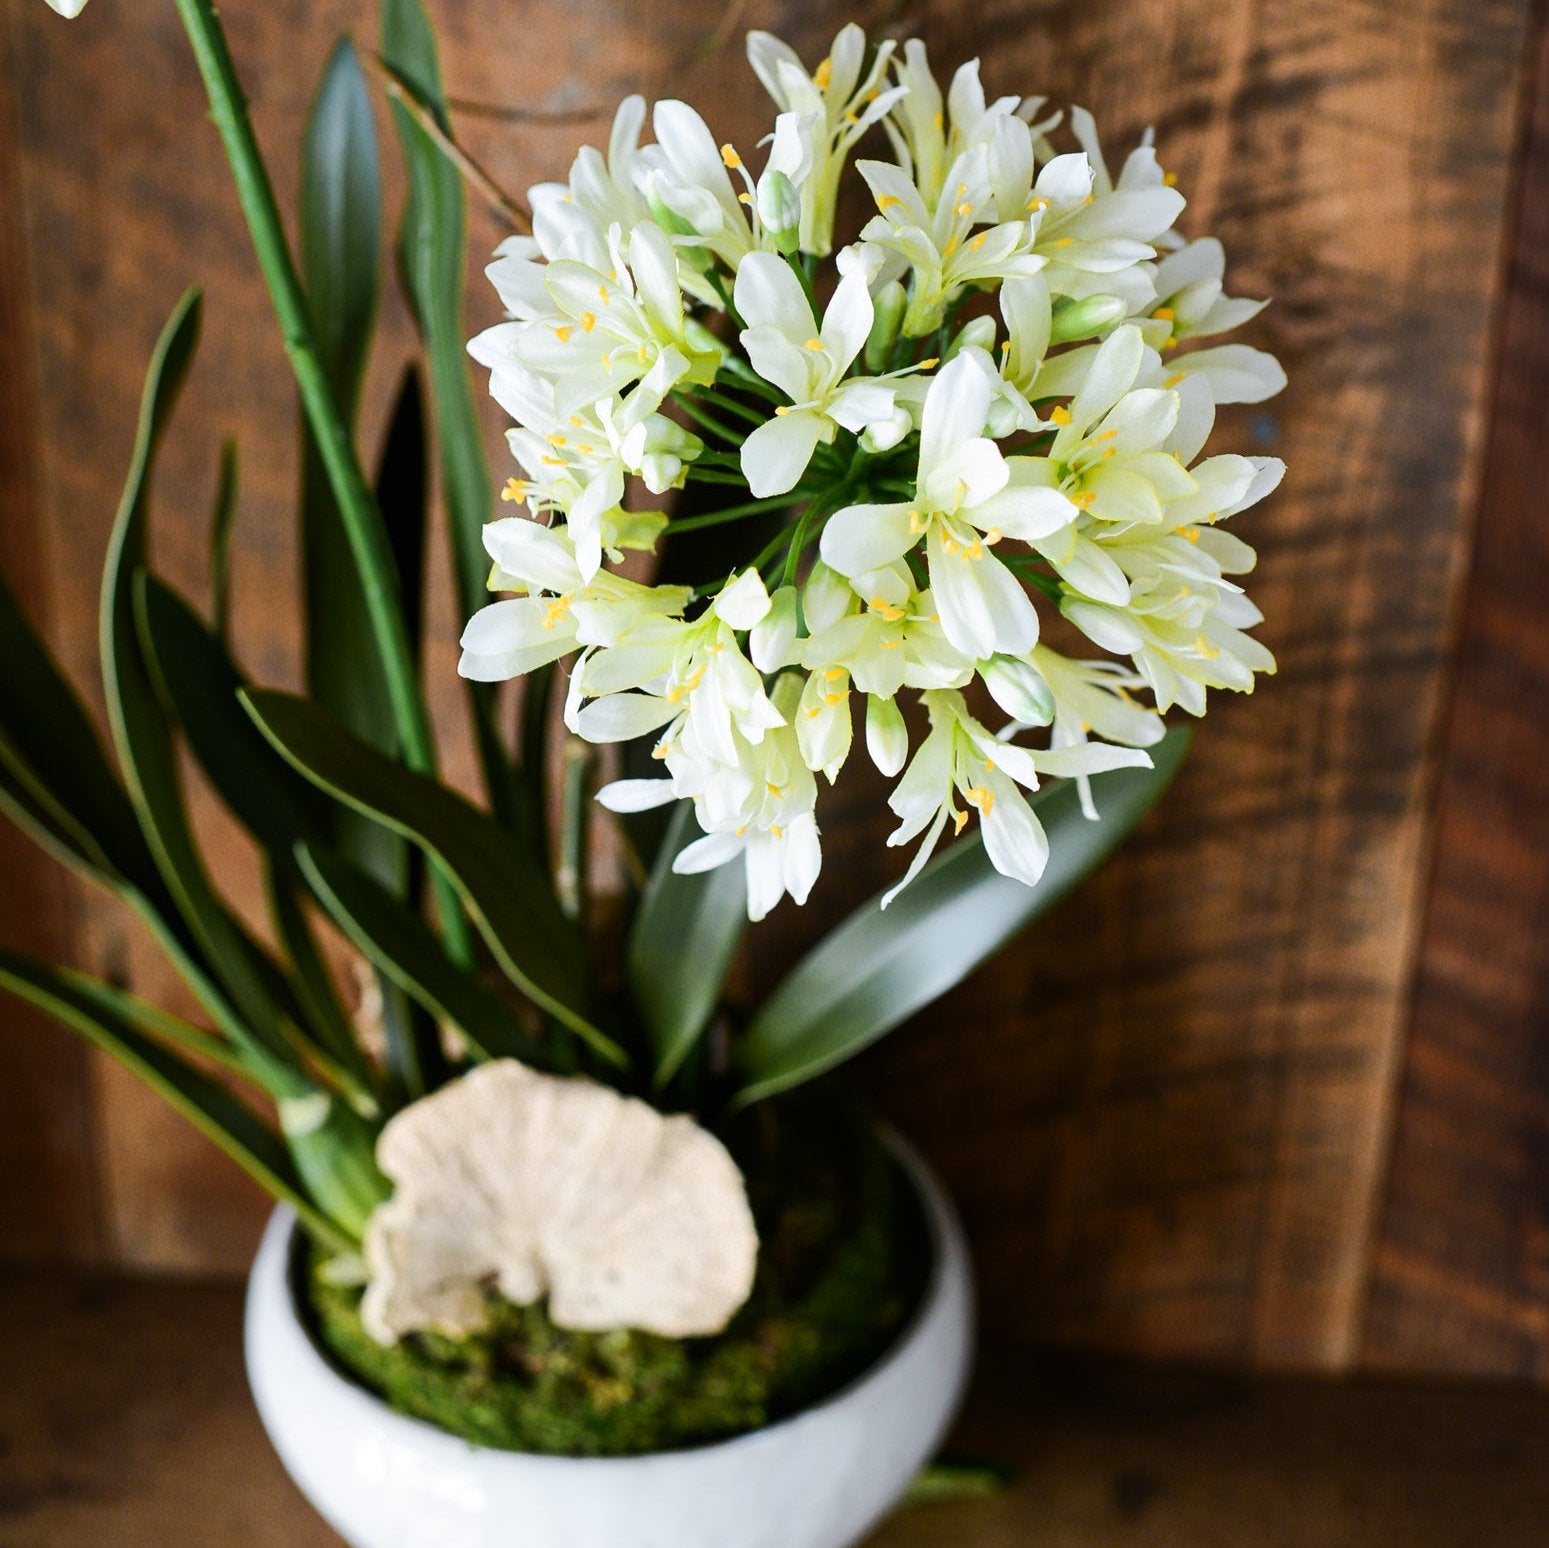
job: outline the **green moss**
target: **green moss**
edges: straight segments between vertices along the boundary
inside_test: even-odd
[[[708,1443],[764,1426],[830,1394],[873,1362],[895,1338],[918,1298],[924,1262],[923,1229],[912,1194],[870,1127],[809,1121],[767,1130],[739,1149],[763,1243],[754,1294],[725,1333],[710,1339],[675,1341],[626,1329],[597,1335],[557,1329],[542,1303],[522,1309],[492,1295],[489,1328],[464,1340],[418,1335],[384,1349],[367,1336],[358,1317],[360,1290],[329,1284],[314,1262],[304,1276],[319,1338],[341,1366],[394,1407],[487,1447],[584,1456],[633,1455]]]

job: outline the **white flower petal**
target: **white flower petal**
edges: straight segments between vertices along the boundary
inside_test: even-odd
[[[598,803],[608,810],[619,813],[632,813],[657,808],[677,799],[672,779],[649,778],[645,779],[629,779],[614,781],[598,790],[596,796]]]
[[[744,441],[741,451],[741,466],[751,492],[757,499],[787,493],[799,483],[810,462],[817,444],[834,436],[832,426],[821,414],[798,409],[784,414],[778,414],[757,429]]]
[[[911,525],[911,507],[903,504],[847,506],[834,514],[824,528],[820,541],[820,554],[825,565],[842,575],[861,575],[889,564],[916,546],[918,535]]]

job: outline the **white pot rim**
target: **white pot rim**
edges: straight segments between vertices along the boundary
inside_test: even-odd
[[[290,1315],[292,1355],[331,1377],[338,1387],[337,1399],[359,1414],[370,1413],[377,1424],[389,1423],[423,1449],[494,1458],[520,1458],[527,1468],[548,1468],[557,1473],[641,1470],[662,1459],[720,1458],[778,1443],[792,1431],[820,1423],[829,1412],[849,1406],[860,1391],[881,1383],[931,1326],[963,1317],[972,1297],[972,1279],[964,1233],[942,1185],[914,1147],[893,1129],[883,1125],[882,1138],[914,1190],[924,1218],[931,1261],[915,1307],[886,1350],[861,1372],[818,1401],[757,1429],[701,1445],[608,1457],[531,1452],[493,1447],[463,1438],[426,1420],[397,1411],[321,1348],[298,1304],[292,1261],[299,1222],[290,1207],[277,1205],[264,1232],[248,1284],[247,1325],[254,1326],[259,1303],[278,1277]]]

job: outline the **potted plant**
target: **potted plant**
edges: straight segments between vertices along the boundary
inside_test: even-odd
[[[198,296],[184,298],[156,348],[101,590],[102,678],[116,764],[11,593],[0,587],[0,806],[49,850],[129,903],[188,981],[208,1018],[196,1025],[87,975],[0,951],[0,981],[134,1068],[280,1201],[250,1280],[247,1356],[260,1411],[296,1480],[353,1543],[843,1547],[893,1504],[950,1422],[970,1358],[969,1272],[959,1226],[926,1165],[821,1077],[961,981],[1105,857],[1164,789],[1187,745],[1160,717],[1274,668],[1239,585],[1254,553],[1219,525],[1275,487],[1276,461],[1200,453],[1219,403],[1261,400],[1284,381],[1271,357],[1241,344],[1193,346],[1259,310],[1224,295],[1220,244],[1175,235],[1183,201],[1146,142],[1111,177],[1088,116],[1013,97],[987,102],[972,64],[941,94],[920,43],[871,42],[848,26],[815,70],[768,34],[749,35],[749,60],[779,109],[758,176],[682,102],[623,102],[609,142],[520,206],[496,189],[451,136],[430,25],[417,0],[386,0],[377,56],[409,172],[399,269],[423,335],[431,414],[411,373],[370,480],[354,422],[382,272],[377,157],[366,77],[347,41],[332,55],[307,132],[299,263],[291,253],[210,0],[178,0],[294,366],[303,413],[306,694],[250,685],[227,642],[225,552],[237,495],[231,454],[212,526],[212,607],[207,617],[155,575],[147,545],[153,461],[198,334]],[[815,887],[823,859],[818,794],[852,759],[855,715],[912,859],[899,879],[798,959],[758,1005],[725,988],[747,924]],[[439,779],[419,663],[427,462],[440,462],[466,628],[462,663],[484,784],[475,800]],[[519,222],[489,270],[506,316],[467,345],[515,425],[500,517],[474,411],[462,318],[465,177]],[[271,912],[263,934],[231,911],[188,822],[177,768],[180,743],[259,843]],[[367,991],[352,1004],[340,966],[354,962]],[[1070,654],[1081,637],[1123,661]],[[871,209],[847,227],[847,188]]]

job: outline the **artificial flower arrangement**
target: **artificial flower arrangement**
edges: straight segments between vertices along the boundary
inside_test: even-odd
[[[305,1313],[336,1360],[394,1404],[486,1445],[598,1455],[662,1451],[758,1428],[834,1390],[895,1338],[920,1288],[911,1206],[870,1126],[795,1093],[949,990],[1101,860],[1161,793],[1187,745],[1161,718],[1274,669],[1241,585],[1255,553],[1223,525],[1275,488],[1277,460],[1202,452],[1219,404],[1264,400],[1285,380],[1271,355],[1216,338],[1261,309],[1225,294],[1220,243],[1178,235],[1184,200],[1147,139],[1111,174],[1089,114],[1015,96],[987,100],[972,62],[941,93],[920,43],[873,42],[847,25],[816,69],[768,33],[749,34],[748,59],[778,109],[757,172],[681,101],[621,104],[605,151],[582,149],[565,183],[541,184],[488,270],[506,317],[467,345],[514,424],[502,516],[480,441],[463,343],[464,174],[488,183],[451,136],[430,23],[417,0],[385,0],[379,57],[409,175],[399,268],[424,339],[431,414],[411,373],[371,480],[354,426],[382,271],[376,144],[366,78],[347,42],[332,56],[307,133],[299,263],[292,257],[210,0],[178,0],[294,364],[303,413],[305,696],[251,687],[227,642],[225,552],[238,495],[230,454],[215,517],[210,617],[155,576],[146,542],[154,456],[197,337],[198,297],[180,304],[155,355],[102,588],[102,676],[117,767],[10,592],[0,590],[0,804],[43,845],[134,907],[191,986],[209,1019],[197,1026],[84,974],[0,953],[0,982],[103,1046],[162,1092],[297,1214],[306,1235]],[[812,892],[822,867],[820,792],[852,759],[857,715],[866,758],[892,782],[890,845],[915,848],[888,888],[797,961],[762,1005],[729,1002],[724,985],[747,923]],[[439,461],[467,630],[461,646],[485,789],[477,803],[439,781],[418,664],[427,461]],[[263,935],[228,908],[189,827],[176,765],[180,740],[262,849],[271,915]],[[350,1005],[337,967],[350,954],[369,967],[370,995]],[[515,739],[502,734],[496,682],[520,678]],[[623,866],[597,864],[589,841],[604,831]]]

